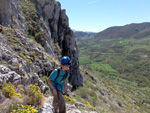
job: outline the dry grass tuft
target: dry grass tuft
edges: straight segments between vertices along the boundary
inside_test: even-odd
[[[13,102],[13,103],[17,104],[21,104],[26,105],[27,103],[28,96],[26,94],[24,97],[20,98],[17,97],[19,96],[12,96],[11,99]]]
[[[3,112],[1,113],[6,113],[8,111],[9,107],[9,105],[13,103],[13,100],[12,100],[8,98],[2,103],[0,103],[0,110],[1,112],[0,113]]]

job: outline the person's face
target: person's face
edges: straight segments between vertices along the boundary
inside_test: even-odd
[[[70,65],[63,65],[62,63],[62,69],[64,70],[68,70],[69,66]]]

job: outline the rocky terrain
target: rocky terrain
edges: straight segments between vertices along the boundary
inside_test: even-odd
[[[89,74],[90,72],[79,66],[79,53],[75,38],[73,31],[69,28],[69,19],[64,9],[61,9],[61,5],[58,1],[52,0],[0,0],[0,113],[16,113],[16,111],[21,112],[28,112],[27,110],[31,111],[35,113],[53,113],[52,100],[52,96],[49,90],[47,83],[47,77],[50,70],[60,65],[60,58],[65,55],[70,56],[72,64],[70,68],[71,71],[69,80],[68,89],[68,96],[64,96],[66,101],[67,107],[67,113],[111,113],[135,113],[139,112],[143,113],[147,113],[148,109],[150,105],[148,103],[142,102],[133,97],[119,89],[120,84],[117,86],[112,86],[101,79],[101,73],[96,75],[95,73]],[[74,90],[74,92],[70,91]]]
[[[60,51],[56,53],[62,55],[62,56],[66,55],[70,57],[72,61],[71,74],[70,82],[75,86],[80,86],[82,83],[82,77],[80,73],[78,59],[78,49],[76,43],[74,39],[74,35],[70,28],[69,27],[68,18],[65,12],[65,10],[61,10],[61,5],[60,3],[53,0],[35,0],[31,0],[22,1],[24,0],[17,1],[19,0],[10,1],[12,0],[4,1],[6,0],[1,0],[0,9],[0,13],[1,17],[0,19],[0,23],[2,26],[6,26],[9,28],[3,29],[5,34],[1,34],[1,44],[7,44],[8,43],[12,45],[12,40],[13,42],[18,44],[13,44],[16,46],[16,45],[23,46],[23,47],[19,49],[23,49],[25,50],[21,52],[27,57],[27,55],[30,51],[34,52],[36,51],[40,52],[39,51],[34,49],[38,49],[39,46],[33,44],[29,38],[32,37],[36,40],[35,41],[41,45],[41,49],[40,47],[41,52],[45,52],[54,57],[58,57],[54,53],[58,50],[54,50],[52,42],[52,38],[53,39],[55,44],[57,43],[60,48]],[[15,50],[16,49],[9,46],[5,49],[8,50],[12,49],[12,53],[11,51],[10,54],[18,53],[22,50]],[[43,75],[45,74],[46,76],[46,69],[42,70],[40,70]],[[28,73],[29,73],[31,69],[28,69],[24,71]],[[7,38],[10,37],[9,41]],[[13,40],[16,39],[16,42]],[[40,61],[39,58],[38,61]],[[45,60],[47,59],[42,59]],[[43,68],[45,67],[44,65]]]
[[[72,88],[76,88],[82,85],[83,81],[83,78],[80,71],[79,67],[78,54],[78,50],[73,32],[70,28],[68,18],[66,14],[66,11],[61,9],[61,4],[54,0],[0,0],[0,88],[3,88],[4,81],[10,82],[14,85],[17,90],[21,84],[22,87],[37,83],[42,93],[45,93],[49,89],[46,83],[48,74],[50,70],[60,65],[59,61],[60,57],[65,55],[70,57],[72,64],[70,68],[71,71],[69,81],[72,86]],[[1,107],[6,113],[5,108],[10,107],[5,104],[12,103],[13,99],[6,99],[4,95],[1,92],[0,97]],[[3,92],[3,89],[0,90]],[[23,91],[25,92],[25,88]]]

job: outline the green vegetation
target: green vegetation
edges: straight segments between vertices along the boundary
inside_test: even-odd
[[[36,58],[36,54],[34,52],[30,51],[29,53],[31,58],[32,56],[32,59],[35,59]]]
[[[80,58],[79,58],[81,65],[85,66],[84,67],[89,69],[93,71],[101,72],[105,74],[107,73],[115,75],[119,74],[119,75],[121,78],[136,82],[139,86],[143,87],[150,86],[150,79],[149,75],[150,61],[149,55],[150,51],[149,46],[150,48],[150,38],[138,39],[132,39],[134,38],[128,39],[104,39],[94,38],[96,39],[92,39],[82,40],[77,43],[80,49]],[[99,46],[92,46],[94,45],[101,45]]]
[[[19,94],[21,93],[16,93],[15,88],[14,90],[14,85],[9,82],[10,83],[6,83],[6,82],[5,80],[2,86],[2,91],[5,96],[6,97],[19,96],[20,98],[24,95]]]
[[[48,85],[48,81],[47,83],[48,77],[47,76],[44,76],[40,77],[43,82]]]
[[[40,29],[38,25],[39,25],[39,20],[40,22],[39,17],[37,14],[37,10],[35,4],[29,0],[21,0],[19,1],[21,6],[23,10],[23,12],[22,12],[25,17],[27,26],[28,26],[28,29],[29,35],[34,36],[35,36],[36,33],[39,33],[37,32],[41,30]]]
[[[31,60],[25,57],[25,55],[23,53],[20,52],[19,56],[22,57],[27,62],[27,64],[31,64],[32,62]],[[31,59],[34,58],[35,56],[33,57],[33,56],[31,56],[31,54],[30,55],[31,56]],[[33,55],[33,53],[32,54]],[[36,55],[34,54],[34,55]]]
[[[25,86],[21,85],[19,85],[17,86],[9,82],[8,84],[5,80],[2,84],[2,87],[0,88],[0,92],[2,92],[5,97],[8,98],[8,99],[9,101],[6,102],[5,107],[7,108],[1,108],[1,110],[5,113],[25,113],[30,112],[37,113],[39,109],[39,107],[42,103],[43,96],[43,92],[42,94],[39,87],[37,84],[32,85],[28,85],[30,86],[25,88]],[[34,109],[32,106],[30,105],[34,105]],[[11,102],[9,99],[13,99],[12,100]]]
[[[42,98],[43,97],[43,93],[41,93],[40,89],[38,85],[39,84],[34,84],[36,85],[30,85],[29,88],[29,93],[28,104],[33,105],[33,104],[37,104],[37,105],[41,104]]]
[[[40,25],[43,24],[40,19],[39,14],[38,16],[36,6],[32,1],[28,0],[23,1],[25,0],[20,0],[20,5],[22,6],[23,12],[22,12],[25,17],[27,26],[28,28],[28,37],[33,40],[35,41],[35,40],[43,46],[44,46],[45,39],[44,34],[45,36],[45,31],[41,31],[40,29]]]
[[[30,106],[32,105],[25,105],[27,106],[20,104],[22,105],[15,104],[11,104],[9,107],[9,112],[12,113],[38,113],[38,110],[37,110],[32,107]]]
[[[143,109],[146,113],[147,112],[149,111],[150,101],[150,70],[149,72],[150,66],[150,35],[144,35],[143,31],[138,35],[133,36],[135,37],[125,38],[101,38],[85,39],[77,41],[78,46],[80,51],[79,58],[80,65],[82,65],[85,69],[90,71],[91,72],[93,76],[97,77],[99,80],[103,80],[106,87],[119,97],[120,97],[121,101],[117,101],[118,106],[128,108],[130,113],[132,108],[132,103],[130,99],[134,100],[136,103],[135,107],[137,111],[142,112]],[[88,89],[92,86],[90,78],[87,78],[87,74],[83,77],[86,79],[84,82],[84,87],[80,90],[79,88],[82,97],[87,99],[90,103],[95,104],[90,100],[88,100],[90,95],[89,93],[90,93]],[[100,97],[104,102],[108,101],[102,98],[104,97],[91,96],[95,98],[97,98],[93,101],[98,101],[100,104],[101,100],[98,100]],[[112,111],[117,112],[115,106],[111,104],[112,110]],[[92,91],[96,91],[100,90],[99,88],[94,90]],[[142,104],[142,101],[145,101],[146,104]],[[88,83],[86,81],[87,79],[90,83],[86,84]],[[141,36],[146,36],[144,37],[139,37]],[[90,84],[90,86],[87,85]]]

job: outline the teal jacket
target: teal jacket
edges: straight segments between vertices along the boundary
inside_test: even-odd
[[[49,76],[48,78],[51,80],[52,84],[54,86],[55,89],[59,90],[59,91],[62,91],[64,89],[64,85],[65,85],[65,80],[62,81],[63,77],[66,74],[66,71],[63,71],[60,69],[60,72],[59,74],[58,77],[57,77],[57,74],[58,74],[58,69],[53,70],[53,72]],[[68,68],[68,75],[66,79],[68,79],[70,74],[70,69]],[[49,85],[50,89],[53,89]],[[55,78],[56,78],[56,81]],[[56,77],[57,77],[57,78]],[[55,80],[55,81],[54,80]]]

